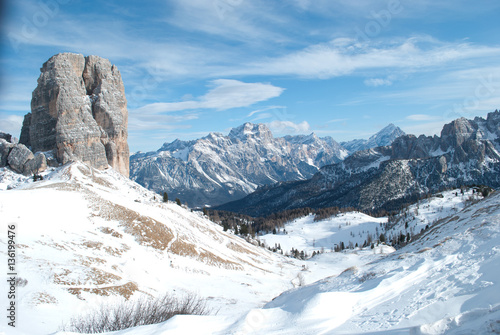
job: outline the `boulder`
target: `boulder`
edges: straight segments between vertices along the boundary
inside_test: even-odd
[[[12,136],[13,135],[9,134],[3,132],[0,132],[0,139],[3,139],[10,143],[12,143]]]
[[[21,173],[26,175],[30,175],[32,173],[33,163],[30,163],[31,160],[34,160],[35,156],[33,154],[25,145],[21,144],[17,144],[13,146],[13,147],[8,156],[7,161],[8,165],[16,172]]]
[[[0,167],[5,167],[7,164],[7,160],[9,155],[11,151],[14,146],[13,144],[9,142],[2,138],[0,138]]]

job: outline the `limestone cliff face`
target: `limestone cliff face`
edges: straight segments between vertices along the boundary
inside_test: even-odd
[[[129,177],[129,151],[127,141],[127,125],[128,115],[123,84],[120,73],[108,60],[95,56],[85,57],[79,54],[63,53],[52,57],[42,66],[37,88],[33,92],[31,107],[32,113],[25,118],[19,142],[31,147],[33,152],[54,150],[57,160],[62,164],[74,160],[80,160],[94,167],[102,169],[109,165],[124,175]]]

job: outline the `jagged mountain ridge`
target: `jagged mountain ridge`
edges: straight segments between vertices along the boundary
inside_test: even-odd
[[[500,112],[496,111],[488,114],[486,119],[477,117],[472,120],[460,118],[444,126],[440,136],[422,136],[407,135],[397,138],[392,145],[374,148],[354,153],[342,162],[324,167],[309,180],[284,183],[262,187],[244,198],[218,207],[218,209],[233,211],[256,216],[260,216],[287,209],[305,207],[319,208],[332,206],[347,207],[352,206],[363,210],[390,209],[398,209],[404,199],[415,198],[424,193],[435,192],[444,187],[455,187],[467,184],[483,184],[492,187],[500,187]]]
[[[368,139],[357,139],[345,142],[340,143],[342,147],[343,147],[351,154],[355,152],[372,148],[383,146],[388,146],[392,144],[395,139],[406,134],[403,130],[391,123],[380,131],[373,135]]]
[[[148,188],[159,193],[167,192],[171,198],[177,197],[193,206],[199,206],[219,204],[243,197],[262,185],[273,184],[280,181],[303,180],[310,178],[323,166],[342,161],[347,155],[347,151],[330,137],[320,138],[314,134],[275,138],[264,124],[247,123],[231,130],[227,136],[217,133],[212,133],[201,139],[190,141],[177,140],[171,143],[166,143],[157,152],[139,153],[131,156],[131,179]]]

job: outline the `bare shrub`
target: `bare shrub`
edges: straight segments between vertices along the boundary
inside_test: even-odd
[[[101,333],[121,330],[133,327],[161,323],[171,318],[176,315],[206,315],[210,313],[205,301],[193,294],[189,294],[182,298],[178,298],[166,293],[165,295],[154,299],[140,299],[134,302],[127,302],[117,305],[102,305],[97,309],[86,315],[78,316],[70,320],[69,324],[63,327],[63,331],[91,334]]]
[[[28,280],[20,277],[17,277],[16,280],[16,286],[19,287],[24,287],[28,284]]]
[[[296,277],[291,280],[292,285],[295,287],[300,287],[305,285],[305,279],[302,273],[298,273]]]
[[[374,272],[367,272],[360,276],[358,279],[360,283],[363,283],[368,280],[375,278],[378,275]]]

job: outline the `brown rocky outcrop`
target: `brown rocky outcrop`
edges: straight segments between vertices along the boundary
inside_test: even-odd
[[[106,59],[96,56],[85,57],[79,54],[63,53],[52,57],[42,66],[37,88],[33,91],[30,114],[25,117],[19,142],[31,147],[33,152],[54,151],[57,160],[61,163],[78,160],[100,169],[110,166],[125,176],[129,177],[129,151],[127,141],[127,125],[128,119],[127,104],[120,72]]]

